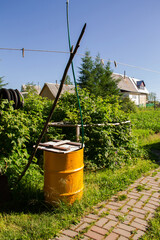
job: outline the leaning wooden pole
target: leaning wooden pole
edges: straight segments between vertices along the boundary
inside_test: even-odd
[[[32,162],[35,155],[37,151],[39,144],[41,141],[47,129],[49,121],[51,120],[52,116],[59,98],[63,87],[64,82],[66,78],[69,68],[76,53],[80,45],[80,42],[82,38],[85,31],[86,25],[86,23],[85,23],[82,30],[80,35],[78,39],[75,47],[73,51],[73,45],[72,47],[71,54],[70,52],[70,57],[67,64],[65,69],[63,75],[58,91],[58,92],[54,101],[53,105],[49,114],[48,118],[47,118],[42,131],[38,139],[30,157],[26,166],[21,174],[18,178],[17,183],[18,184],[19,182],[25,174],[27,170]]]

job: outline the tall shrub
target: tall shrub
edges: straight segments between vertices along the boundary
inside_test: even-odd
[[[91,125],[86,127],[85,128],[85,160],[86,166],[104,167],[108,166],[113,167],[123,166],[122,165],[128,162],[132,162],[132,158],[134,154],[132,154],[133,148],[137,150],[137,148],[133,142],[130,129],[130,124],[113,125],[106,125],[109,123],[116,123],[123,122],[128,120],[128,115],[122,111],[120,106],[118,97],[113,97],[109,96],[104,99],[101,97],[96,97],[90,94],[90,92],[85,89],[79,89],[80,98],[84,124]],[[80,123],[80,116],[76,96],[73,94],[66,93],[60,100],[56,109],[56,111],[53,117],[53,121],[62,121],[68,123],[73,123],[77,124]],[[64,128],[62,132],[65,138],[75,141],[75,129],[68,128]],[[107,124],[104,126],[94,126],[94,124]],[[114,104],[110,103],[114,101]],[[136,151],[133,152],[136,154]]]

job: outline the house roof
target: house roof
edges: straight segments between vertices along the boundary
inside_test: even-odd
[[[40,93],[41,96],[44,96],[45,95],[45,97],[48,97],[46,93],[46,91],[44,95],[44,92],[46,89],[49,90],[49,91],[53,98],[55,98],[58,92],[58,91],[60,84],[54,83],[45,83]],[[73,93],[75,92],[75,88],[74,85],[65,85],[64,83],[62,90],[61,94],[62,94],[67,91],[68,92]]]
[[[118,88],[125,91],[133,92],[137,92],[137,90],[135,84],[133,84],[133,83],[130,79],[129,77],[125,76],[125,79],[123,75],[119,74],[117,74],[113,73],[112,75],[115,80],[120,80],[118,83]]]
[[[143,80],[139,80],[139,79],[132,78],[132,79],[136,85],[139,93],[149,94],[149,92],[145,86],[145,84]],[[140,87],[143,86],[143,88]]]
[[[121,80],[118,83],[118,88],[122,91],[131,92],[139,94],[143,93],[145,94],[149,94],[148,90],[146,89],[144,81],[126,76],[124,77],[125,76],[120,74],[114,73],[112,75],[113,79],[117,80]],[[139,87],[142,83],[143,81],[144,87],[143,89],[139,88]]]

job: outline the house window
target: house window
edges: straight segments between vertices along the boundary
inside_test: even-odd
[[[137,87],[140,89],[144,90],[145,85],[143,81],[137,81]]]
[[[135,95],[131,95],[131,98],[135,100],[137,99],[137,96]]]

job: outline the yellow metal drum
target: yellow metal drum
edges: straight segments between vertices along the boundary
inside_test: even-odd
[[[77,200],[81,199],[83,192],[83,170],[84,166],[83,161],[83,149],[80,149],[75,151],[67,153],[60,153],[49,151],[44,151],[44,190],[45,200],[50,203],[54,204],[60,201],[60,200],[65,201],[71,204],[76,200]]]

